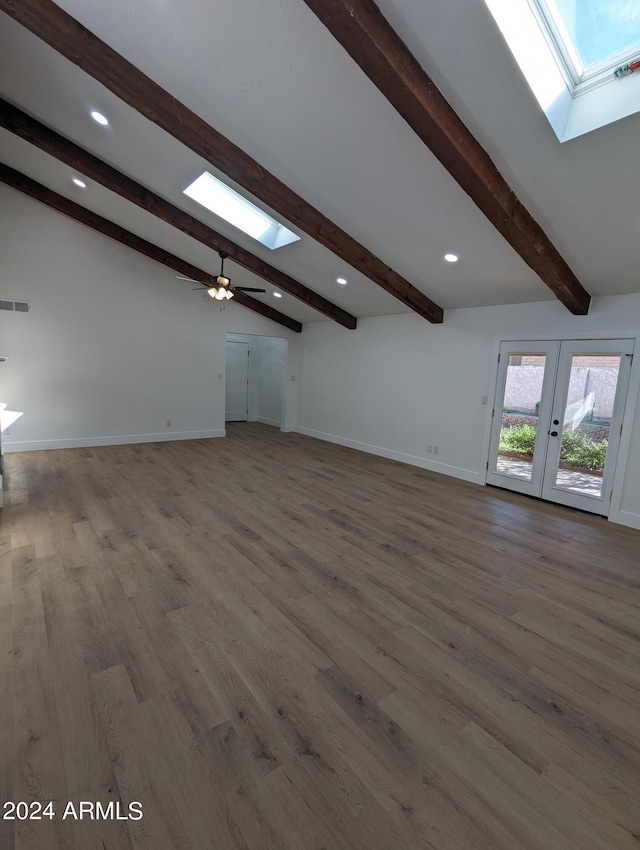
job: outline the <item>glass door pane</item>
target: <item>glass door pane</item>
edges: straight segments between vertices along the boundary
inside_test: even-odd
[[[541,498],[607,516],[609,510],[633,349],[633,340],[564,340],[561,346],[552,411],[549,418],[547,452]]]
[[[571,359],[568,392],[563,416],[560,455],[556,471],[555,488],[600,498],[602,494],[602,484],[621,361],[621,354],[574,354]]]
[[[556,341],[517,341],[501,343],[499,354],[495,401],[492,412],[489,462],[487,468],[487,483],[535,496],[540,496],[548,439],[548,426],[551,410],[560,343]]]
[[[528,481],[532,479],[534,453],[538,431],[539,415],[547,356],[536,353],[509,353],[500,422],[500,437],[495,467],[496,472]]]

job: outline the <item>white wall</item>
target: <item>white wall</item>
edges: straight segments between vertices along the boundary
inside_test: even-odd
[[[587,317],[574,317],[557,302],[447,311],[444,324],[437,327],[412,314],[358,320],[358,329],[352,332],[325,322],[305,326],[303,338],[303,380],[299,420],[301,432],[481,483],[484,479],[490,414],[498,339],[559,338],[603,336],[636,338],[640,329],[640,294],[597,300]],[[640,528],[640,406],[636,409],[640,379],[640,355],[634,363],[622,450],[627,466],[617,478],[611,517]],[[429,445],[439,447],[438,455],[428,451]],[[481,403],[487,394],[489,405]]]
[[[9,361],[0,365],[0,401],[24,414],[4,435],[3,443],[6,451],[224,435],[224,387],[225,331],[287,337],[295,363],[299,335],[232,302],[221,313],[218,304],[202,299],[188,284],[176,281],[174,272],[6,187],[0,187],[0,297],[31,301],[29,314],[0,311],[0,355],[9,355]],[[297,401],[287,398],[291,427]]]
[[[482,395],[488,392],[488,372],[493,342],[492,337],[476,335],[450,326],[433,326],[413,314],[360,320],[356,332],[318,324],[305,327],[302,398],[299,427],[302,431],[409,462],[432,467],[478,481],[479,457],[482,449],[485,409],[480,403]],[[429,444],[438,446],[439,454],[435,456],[427,451]],[[469,358],[470,347],[475,355]]]

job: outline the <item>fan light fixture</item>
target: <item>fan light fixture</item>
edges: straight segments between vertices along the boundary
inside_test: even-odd
[[[220,301],[231,299],[234,294],[229,287],[231,282],[229,277],[224,275],[224,261],[228,256],[227,251],[220,251],[219,255],[221,259],[221,267],[219,275],[214,279],[214,283],[207,291],[210,297]]]
[[[197,288],[201,292],[201,286],[205,286],[208,295],[215,300],[222,301],[232,299],[236,293],[254,292],[257,293],[265,293],[265,289],[260,288],[237,286],[232,286],[230,278],[224,274],[224,261],[230,255],[225,251],[219,251],[218,254],[221,259],[221,267],[219,275],[213,277],[206,275],[206,280],[199,280],[189,277],[178,276],[178,279],[200,284]]]

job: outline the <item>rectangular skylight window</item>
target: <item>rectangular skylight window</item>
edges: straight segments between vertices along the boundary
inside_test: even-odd
[[[540,5],[546,7],[563,40],[574,50],[584,72],[632,52],[640,51],[640,3],[635,0],[543,0]]]
[[[299,240],[301,238],[209,173],[205,172],[184,190],[185,194],[215,214],[272,250]]]
[[[611,80],[611,73],[616,66],[621,66],[634,59],[640,54],[640,0],[527,0],[546,37],[550,48],[556,55],[572,87],[572,96],[578,96]]]
[[[636,59],[640,58],[640,0],[484,0],[503,35],[541,107],[560,141],[566,141],[640,111],[640,69],[635,73]]]

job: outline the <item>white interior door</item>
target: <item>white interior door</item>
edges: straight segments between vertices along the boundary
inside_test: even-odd
[[[501,347],[487,482],[499,486],[603,515],[608,515],[633,350],[633,340],[572,340],[511,343],[503,343]]]
[[[249,344],[244,342],[226,341],[225,373],[225,421],[247,421],[248,413]]]

